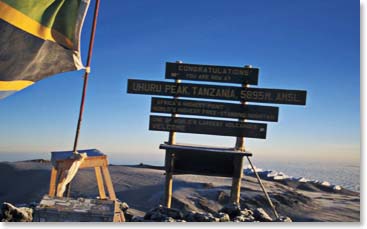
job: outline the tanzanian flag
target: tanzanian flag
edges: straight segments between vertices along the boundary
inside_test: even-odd
[[[35,82],[52,75],[62,72],[77,70],[84,68],[81,60],[79,40],[82,26],[90,0],[0,0],[0,99],[31,85]]]

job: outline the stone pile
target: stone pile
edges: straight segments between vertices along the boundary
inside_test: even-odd
[[[131,222],[293,222],[289,217],[281,217],[277,220],[273,220],[262,208],[258,208],[253,210],[247,209],[241,209],[239,205],[235,203],[224,206],[219,212],[213,213],[201,213],[193,211],[182,211],[178,209],[172,208],[167,208],[161,205],[147,212],[144,217],[140,217],[136,216],[129,217]]]
[[[124,202],[120,203],[120,208],[124,213],[127,222],[293,222],[289,217],[281,217],[278,219],[274,220],[261,208],[257,208],[252,210],[248,209],[241,209],[239,205],[235,203],[226,205],[222,209],[217,212],[206,212],[204,213],[192,211],[186,211],[173,208],[167,208],[161,205],[146,212],[144,217],[136,216],[129,208],[128,204]],[[16,207],[9,203],[4,202],[1,207],[0,216],[0,222],[32,222],[33,218],[33,209],[25,207]]]
[[[3,222],[32,222],[33,218],[33,210],[32,208],[22,207],[18,208],[9,203],[5,202],[4,202],[1,207],[0,216],[0,221]]]

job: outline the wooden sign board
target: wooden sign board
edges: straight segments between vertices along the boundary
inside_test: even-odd
[[[255,120],[264,121],[269,121],[278,122],[278,107],[265,106],[251,105],[245,105],[229,103],[212,102],[202,101],[189,100],[177,99],[155,98],[153,96],[151,106],[151,112],[162,113],[172,113],[189,115],[208,116],[214,117],[233,118],[238,118]]]
[[[232,177],[240,175],[235,173],[234,164],[238,160],[243,160],[244,154],[236,153],[238,154],[228,153],[224,153],[204,151],[198,151],[176,150],[167,150],[165,154],[174,154],[174,159],[173,174],[177,175],[186,174],[192,174],[212,176]],[[169,165],[166,165],[166,168],[169,168]]]
[[[192,64],[174,63],[170,63],[166,62],[166,71],[165,75],[166,79],[178,79],[198,81],[209,81],[213,82],[234,83],[245,84],[258,85],[258,80],[259,68],[251,68],[223,66],[203,65]]]
[[[137,80],[129,79],[127,92],[135,94],[146,94],[157,95],[174,96],[198,98],[244,101],[254,102],[283,104],[304,105],[306,104],[306,91],[296,90],[269,89],[257,88],[248,88],[225,86],[205,85],[182,83],[178,84],[159,81]]]
[[[149,130],[162,131],[172,131],[186,133],[206,134],[211,135],[231,136],[244,137],[266,139],[266,134],[267,124],[243,122],[227,121],[206,119],[184,118],[174,118],[170,117],[150,115]]]

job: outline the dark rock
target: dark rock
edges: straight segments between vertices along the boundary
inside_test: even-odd
[[[131,222],[145,222],[144,217],[134,216],[131,218]]]
[[[275,221],[280,222],[293,222],[291,218],[283,216],[281,216]]]
[[[184,214],[183,218],[188,222],[195,222],[195,216],[196,212],[194,211],[186,211]]]
[[[123,210],[124,217],[125,215],[125,220],[128,222],[132,222],[132,220],[134,216],[134,214],[129,211],[129,209],[128,209],[124,211]]]
[[[258,208],[253,211],[253,215],[255,219],[261,222],[269,222],[273,221],[271,217],[263,210],[265,209],[259,208]]]
[[[244,216],[246,215],[241,215],[234,218],[235,223],[236,222],[254,222],[255,220],[255,219],[252,215]]]
[[[148,220],[159,221],[161,222],[166,220],[166,219],[170,217],[176,220],[179,219],[183,219],[183,215],[181,211],[177,209],[173,208],[168,208],[161,205],[160,205],[156,208],[152,209],[145,214],[144,219]]]
[[[33,218],[33,209],[24,207],[18,208],[9,203],[4,202],[1,209],[2,215],[2,222],[32,222]]]
[[[251,215],[252,216],[254,214],[253,211],[252,211],[248,209],[244,209],[243,211],[242,209],[240,213],[242,213],[240,214],[247,217]]]
[[[218,221],[219,223],[219,218],[218,220],[210,213],[196,213],[195,216],[195,222],[214,222]]]
[[[167,217],[161,213],[157,211],[158,212],[153,212],[149,219],[153,221],[161,222],[166,220]]]
[[[164,221],[165,222],[176,222],[176,220],[171,217],[167,217]]]
[[[217,214],[216,217],[217,218],[219,218],[219,222],[229,222],[231,220],[228,214],[226,213],[221,212]]]
[[[240,216],[241,214],[241,210],[240,206],[236,203],[234,202],[235,203],[228,204],[223,207],[220,211],[220,212],[227,213],[231,218],[235,218],[236,216]]]
[[[125,212],[129,209],[129,205],[125,202],[121,202],[119,206],[122,211]]]

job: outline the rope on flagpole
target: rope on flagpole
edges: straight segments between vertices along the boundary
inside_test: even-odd
[[[84,107],[87,88],[88,82],[88,78],[90,73],[90,69],[91,61],[93,50],[95,35],[97,25],[97,21],[99,10],[100,0],[96,0],[95,4],[93,20],[92,28],[90,36],[89,48],[88,53],[86,67],[85,66],[84,80],[82,94],[78,120],[77,125],[74,142],[73,149],[74,154],[78,154],[77,149],[81,125],[84,111]],[[69,198],[70,194],[71,184],[70,182],[67,186],[67,194],[66,194]]]
[[[73,149],[73,153],[77,153],[77,148],[79,137],[80,129],[82,121],[84,109],[85,99],[88,82],[88,77],[89,77],[91,61],[94,43],[95,34],[96,30],[98,14],[99,10],[100,0],[96,0],[93,20],[92,29],[90,37],[89,49],[88,51],[87,62],[84,75],[84,80],[83,89],[80,107],[79,116],[75,137]]]

